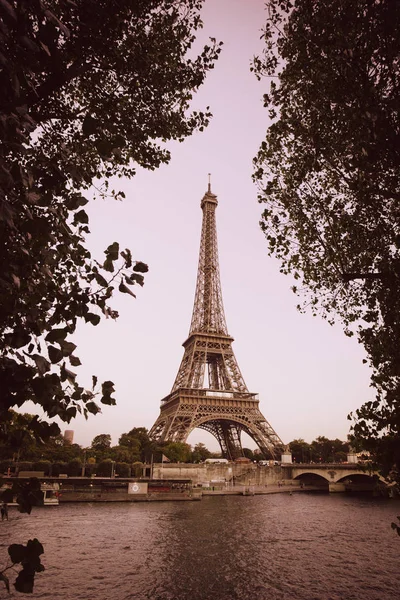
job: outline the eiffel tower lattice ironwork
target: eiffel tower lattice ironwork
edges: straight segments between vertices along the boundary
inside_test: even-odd
[[[197,427],[212,433],[219,442],[224,457],[230,459],[242,456],[241,433],[245,432],[253,439],[264,454],[273,458],[284,449],[284,444],[260,411],[257,395],[248,391],[235,357],[232,347],[233,338],[228,334],[223,305],[219,269],[215,212],[218,203],[209,183],[208,189],[201,202],[203,217],[198,272],[193,313],[188,339],[184,343],[184,355],[171,391],[161,402],[160,414],[150,432],[150,438],[160,441],[185,442],[191,431]]]

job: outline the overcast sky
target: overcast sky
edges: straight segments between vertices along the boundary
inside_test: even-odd
[[[202,216],[200,201],[207,188],[207,173],[212,173],[212,191],[218,196],[217,223],[222,288],[228,331],[235,339],[233,348],[248,389],[259,394],[261,411],[285,443],[300,437],[310,442],[318,435],[345,439],[349,429],[348,413],[373,396],[369,386],[369,368],[361,363],[365,353],[355,339],[346,338],[340,325],[332,327],[322,320],[298,313],[295,308],[298,301],[290,289],[292,281],[279,273],[279,263],[267,255],[267,245],[258,225],[263,207],[257,203],[257,191],[251,180],[252,161],[268,127],[267,111],[262,107],[262,95],[267,89],[267,81],[258,82],[249,70],[251,58],[262,50],[261,31],[265,17],[263,0],[207,0],[203,11],[204,27],[202,37],[215,37],[225,43],[219,60],[195,100],[196,108],[210,106],[214,116],[206,131],[172,147],[172,162],[155,172],[140,171],[133,181],[119,181],[117,185],[127,194],[124,202],[96,200],[89,207],[91,235],[87,245],[100,260],[103,250],[114,241],[132,250],[133,257],[150,265],[144,288],[137,288],[137,300],[119,293],[111,305],[121,313],[117,321],[108,320],[95,327],[83,325],[74,339],[83,366],[75,370],[81,382],[89,386],[94,373],[102,380],[112,380],[116,386],[117,407],[103,407],[101,414],[86,421],[80,417],[62,428],[75,430],[75,443],[87,446],[96,434],[110,433],[116,445],[120,434],[138,426],[151,427],[159,414],[160,400],[170,392],[183,354],[182,344],[188,335],[194,297]],[[187,439],[192,445],[202,440],[212,451],[219,448],[211,434],[196,429]],[[246,436],[244,445],[255,447]]]

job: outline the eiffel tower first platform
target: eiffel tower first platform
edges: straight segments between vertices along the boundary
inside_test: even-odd
[[[224,457],[231,460],[243,455],[241,443],[241,431],[246,432],[256,443],[262,452],[268,457],[274,458],[283,451],[284,444],[260,411],[257,395],[248,391],[235,357],[232,347],[233,338],[228,334],[223,305],[219,272],[215,211],[218,203],[209,183],[208,189],[201,202],[203,217],[198,272],[193,314],[188,338],[184,343],[184,355],[170,394],[162,400],[160,414],[150,432],[150,437],[157,441],[185,442],[193,429],[200,428],[210,432],[218,440]]]

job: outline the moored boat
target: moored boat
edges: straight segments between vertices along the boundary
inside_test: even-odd
[[[40,489],[43,494],[43,500],[39,504],[39,506],[59,506],[59,491],[60,487],[58,482],[41,482]],[[12,483],[4,483],[0,489],[0,498],[2,498],[3,492],[10,491],[12,490]],[[7,506],[18,506],[17,497],[18,493],[14,493],[11,501],[6,500]]]

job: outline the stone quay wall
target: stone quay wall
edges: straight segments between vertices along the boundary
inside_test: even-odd
[[[193,485],[201,485],[206,486],[207,482],[210,487],[221,485],[233,485],[256,486],[277,485],[281,482],[291,480],[291,470],[283,468],[279,466],[260,466],[253,463],[239,464],[233,463],[209,464],[205,463],[197,464],[175,463],[157,463],[153,465],[153,479],[188,479],[192,480]],[[298,483],[293,480],[293,484]]]

